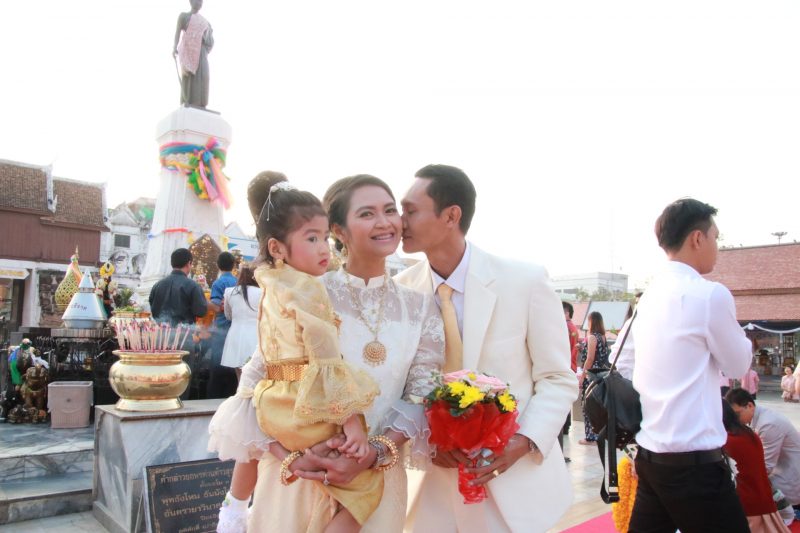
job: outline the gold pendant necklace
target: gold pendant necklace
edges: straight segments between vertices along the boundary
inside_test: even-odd
[[[387,357],[387,350],[384,344],[378,340],[380,328],[383,320],[385,309],[386,297],[388,290],[389,280],[388,275],[384,272],[384,282],[382,286],[379,290],[379,302],[377,322],[373,326],[366,318],[363,307],[355,287],[351,284],[350,275],[345,269],[344,271],[347,281],[346,285],[350,294],[354,308],[358,311],[358,318],[374,336],[375,339],[365,344],[362,353],[363,359],[369,366],[378,366],[384,363]]]

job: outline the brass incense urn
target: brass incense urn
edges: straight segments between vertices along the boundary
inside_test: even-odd
[[[109,372],[109,381],[112,388],[120,397],[116,405],[116,409],[126,411],[140,411],[151,412],[179,409],[183,406],[180,397],[190,384],[191,370],[182,358],[190,352],[179,350],[145,351],[115,350],[114,354],[119,356],[119,361],[113,364]]]

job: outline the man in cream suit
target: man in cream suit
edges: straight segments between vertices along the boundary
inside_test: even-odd
[[[418,533],[543,532],[553,527],[572,501],[571,483],[556,439],[578,391],[575,375],[571,372],[568,339],[561,305],[542,267],[509,261],[486,253],[465,240],[475,208],[475,189],[464,171],[447,165],[429,165],[417,172],[415,181],[403,200],[403,248],[405,252],[425,252],[427,259],[396,276],[399,283],[434,295],[445,319],[446,351],[446,372],[467,367],[507,380],[518,402],[520,428],[503,453],[490,459],[490,465],[472,470],[478,475],[477,482],[487,484],[488,498],[482,503],[465,505],[457,489],[457,465],[469,461],[462,453],[439,453],[434,459],[435,466],[424,477],[416,504],[413,530]],[[453,317],[448,329],[448,312]]]

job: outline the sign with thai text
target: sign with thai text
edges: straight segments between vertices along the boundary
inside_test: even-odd
[[[161,465],[149,466],[145,467],[145,492],[148,528],[151,533],[193,533],[216,532],[219,508],[229,488],[234,465],[232,460],[223,462],[216,459],[203,460]]]
[[[26,279],[29,274],[28,269],[22,269],[6,268],[0,267],[0,278],[13,279]]]

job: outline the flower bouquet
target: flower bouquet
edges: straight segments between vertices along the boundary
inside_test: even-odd
[[[506,383],[492,376],[467,370],[434,375],[435,388],[425,399],[426,414],[431,432],[430,442],[442,451],[460,450],[473,460],[473,466],[490,454],[502,453],[510,438],[518,431],[516,401]],[[468,483],[477,476],[467,472],[465,465],[459,464],[458,488],[464,499],[464,503],[478,503],[486,498],[485,486],[472,486]]]

